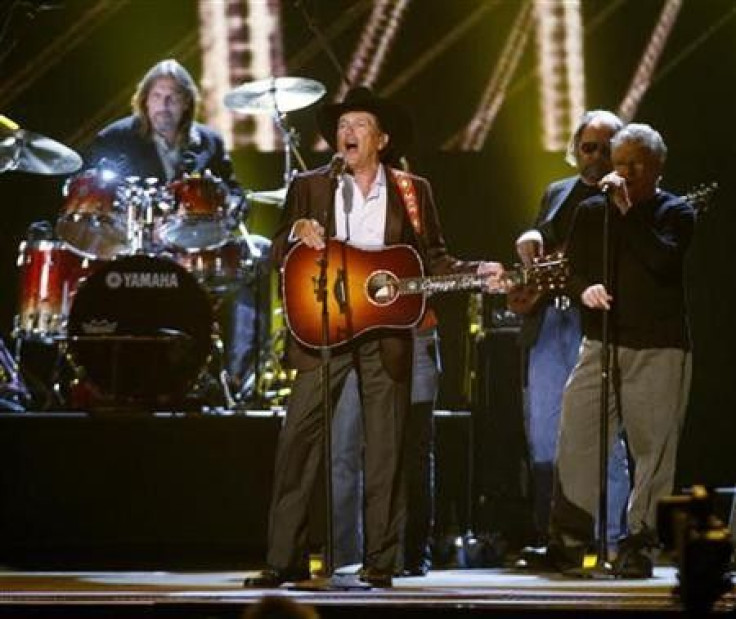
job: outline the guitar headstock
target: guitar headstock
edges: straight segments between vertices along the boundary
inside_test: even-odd
[[[520,315],[529,314],[545,296],[544,292],[553,291],[561,291],[565,285],[569,274],[569,263],[561,252],[536,258],[531,266],[515,265],[515,269],[504,273],[508,283],[507,291],[507,306],[513,312]]]
[[[556,253],[535,258],[533,264],[529,266],[523,266],[519,268],[519,274],[521,279],[518,284],[534,288],[540,291],[544,291],[561,289],[566,284],[569,274],[569,263],[562,253]]]
[[[704,183],[697,186],[682,197],[689,202],[693,207],[697,215],[699,215],[707,211],[714,196],[719,187],[718,182],[714,181],[710,183]]]

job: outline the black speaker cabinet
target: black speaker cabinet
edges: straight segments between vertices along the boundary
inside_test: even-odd
[[[482,532],[501,534],[512,548],[524,545],[534,538],[529,462],[524,422],[523,391],[524,360],[518,340],[518,327],[499,327],[488,330],[476,343],[477,375],[473,397],[473,415],[475,458],[475,489],[474,516],[476,529]]]

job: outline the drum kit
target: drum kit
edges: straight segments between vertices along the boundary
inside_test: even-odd
[[[186,406],[204,378],[214,379],[218,387],[217,402],[202,402],[203,407],[213,404],[231,409],[257,398],[269,406],[269,394],[283,393],[273,377],[285,376],[279,357],[271,348],[283,339],[282,333],[262,342],[260,329],[254,330],[255,376],[245,379],[235,394],[225,367],[216,311],[244,285],[258,285],[264,243],[255,243],[242,221],[233,216],[228,185],[209,172],[189,174],[165,184],[156,178],[122,178],[101,167],[83,170],[81,157],[66,145],[23,129],[0,115],[0,172],[15,170],[34,174],[73,175],[67,180],[53,238],[30,238],[20,244],[18,259],[20,279],[18,311],[13,333],[16,343],[15,361],[22,367],[23,347],[29,343],[55,346],[60,366],[72,367],[72,374],[57,367],[51,388],[62,404],[103,408],[154,408]],[[301,78],[278,78],[243,84],[225,96],[225,105],[234,111],[249,113],[270,112],[282,127],[284,113],[313,104],[325,93],[322,84]],[[247,199],[282,207],[287,187],[275,190],[247,193]],[[287,157],[285,180],[290,180],[294,136],[290,129],[284,140]],[[65,386],[57,377],[71,375]]]

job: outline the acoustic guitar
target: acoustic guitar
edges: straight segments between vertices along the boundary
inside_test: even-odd
[[[288,327],[298,341],[311,348],[330,348],[340,346],[373,329],[406,329],[417,325],[423,317],[429,295],[446,292],[482,289],[488,276],[466,273],[426,276],[420,256],[412,246],[396,245],[383,248],[366,248],[331,239],[325,252],[297,243],[286,256],[282,269],[283,306]],[[521,267],[505,273],[504,285],[490,293],[503,294],[512,286],[529,285],[545,290],[561,287],[567,275],[567,263],[563,258],[539,262],[528,268]],[[328,314],[327,329],[324,335],[322,315],[326,308]]]

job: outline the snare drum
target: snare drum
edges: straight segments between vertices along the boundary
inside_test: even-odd
[[[179,402],[194,382],[209,355],[213,330],[212,308],[207,295],[191,275],[173,261],[145,255],[134,255],[110,261],[90,275],[79,288],[69,316],[68,329],[69,349],[76,363],[84,368],[90,381],[117,403],[167,405]]]
[[[161,240],[168,245],[185,250],[214,249],[227,242],[228,232],[225,223],[225,205],[228,193],[226,185],[218,178],[208,174],[201,176],[193,176],[174,181],[168,185],[168,189],[174,201],[174,211],[163,224],[160,231]]]
[[[65,189],[66,196],[56,228],[57,235],[76,249],[88,255],[103,259],[109,259],[125,251],[128,247],[126,210],[117,199],[119,181],[117,176],[106,170],[90,169],[70,180]]]
[[[25,242],[20,243],[17,265],[20,271],[20,277],[18,313],[15,320],[14,337],[48,341],[64,336],[70,309],[79,281],[93,270],[97,263],[81,255],[65,244],[57,241],[38,241],[33,243]]]

